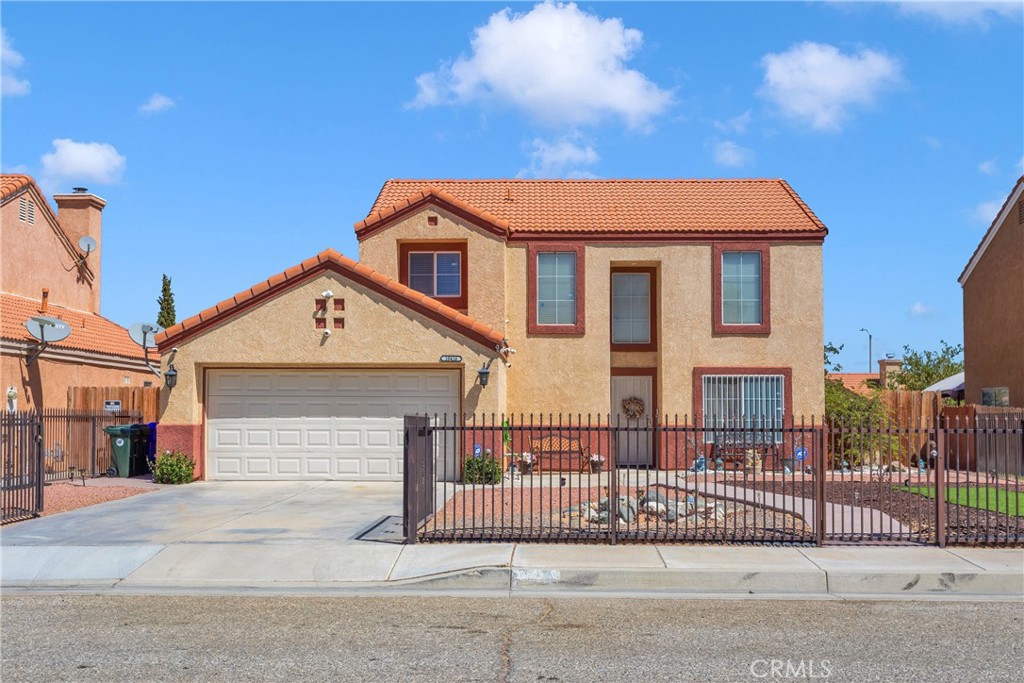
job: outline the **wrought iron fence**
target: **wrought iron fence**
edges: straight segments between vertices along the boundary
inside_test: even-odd
[[[4,523],[38,515],[43,510],[43,485],[42,424],[37,413],[11,412],[1,412],[0,417],[0,448],[2,452],[2,521]]]
[[[96,413],[60,410],[0,412],[0,445],[2,449],[2,493],[3,523],[37,515],[43,510],[44,483],[77,477],[93,477],[106,472],[111,465],[109,441],[103,427],[137,422],[142,415],[138,413]]]
[[[863,542],[935,543],[1024,543],[1024,499],[1022,454],[1024,423],[1018,418],[984,418],[964,424],[941,420],[913,425],[881,423],[824,424],[816,419],[765,423],[763,430],[745,421],[734,426],[692,424],[688,419],[616,420],[579,416],[458,417],[439,415],[406,419],[405,514],[407,541],[711,542],[813,544]],[[987,472],[977,467],[980,462],[995,463]],[[985,452],[984,460],[970,453]]]

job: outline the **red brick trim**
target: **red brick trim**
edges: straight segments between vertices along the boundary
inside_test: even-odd
[[[206,479],[206,460],[202,435],[205,430],[204,425],[196,424],[172,424],[160,422],[157,428],[157,455],[162,454],[166,450],[179,450],[188,455],[195,461],[196,465],[194,475],[196,479]]]
[[[529,334],[544,335],[582,335],[585,331],[585,245],[579,242],[550,242],[552,243],[535,244],[531,243],[527,245],[527,278],[528,314],[527,329]],[[572,252],[576,254],[576,321],[574,325],[542,325],[537,323],[537,262],[539,253]]]
[[[693,367],[693,405],[694,425],[698,427],[703,426],[703,378],[707,375],[782,375],[784,383],[783,389],[784,413],[783,420],[792,420],[792,367]]]
[[[459,252],[461,256],[460,288],[461,294],[457,297],[431,297],[436,300],[454,309],[465,312],[468,307],[468,250],[466,241],[444,242],[428,242],[410,241],[398,243],[399,277],[399,283],[409,287],[409,257],[412,252]]]
[[[656,351],[658,347],[658,302],[657,267],[612,267],[609,276],[610,281],[614,275],[620,273],[643,273],[648,274],[650,281],[650,343],[614,343],[613,339],[614,289],[611,282],[609,282],[609,330],[610,350],[614,352],[649,351]]]
[[[713,335],[769,335],[771,331],[771,308],[770,245],[766,242],[737,242],[723,243],[717,242],[712,245],[712,317]],[[747,325],[724,324],[722,313],[722,261],[724,252],[757,251],[761,253],[761,324]]]

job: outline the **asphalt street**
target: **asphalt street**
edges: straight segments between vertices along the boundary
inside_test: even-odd
[[[461,597],[353,597],[127,596],[60,594],[33,594],[2,597],[2,680],[6,683],[26,681],[471,681],[749,681],[768,680],[889,681],[1018,681],[1024,660],[1024,605],[1004,602],[896,602],[483,598]]]

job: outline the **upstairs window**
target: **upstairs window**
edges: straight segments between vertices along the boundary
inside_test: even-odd
[[[542,252],[537,255],[537,321],[539,325],[576,325],[576,254],[572,252]]]
[[[611,275],[611,351],[637,351],[656,350],[656,316],[655,269],[648,267],[613,268]]]
[[[722,322],[727,325],[760,325],[762,321],[761,254],[759,251],[730,251],[722,253]]]
[[[527,244],[527,330],[530,335],[580,335],[585,333],[585,245],[575,242],[535,242]]]
[[[717,335],[743,335],[747,334],[766,335],[771,333],[770,246],[765,242],[727,242],[714,244],[712,251],[712,317],[713,333]]]
[[[409,257],[409,286],[413,289],[429,296],[441,298],[450,297],[459,297],[461,293],[461,254],[457,252],[410,252]]]
[[[436,299],[453,308],[466,311],[468,298],[467,267],[467,251],[465,242],[411,242],[399,244],[399,281],[414,290]]]

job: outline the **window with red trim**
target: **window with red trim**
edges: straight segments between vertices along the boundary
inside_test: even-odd
[[[570,243],[530,243],[527,250],[528,302],[528,332],[532,334],[583,334],[585,328],[584,297],[585,249],[582,244]]]
[[[713,293],[712,312],[713,330],[714,334],[769,334],[771,329],[770,312],[770,249],[767,243],[746,243],[716,243],[713,247]]]
[[[466,310],[468,301],[468,280],[467,246],[465,242],[404,242],[399,244],[399,279],[401,283],[456,309]]]

